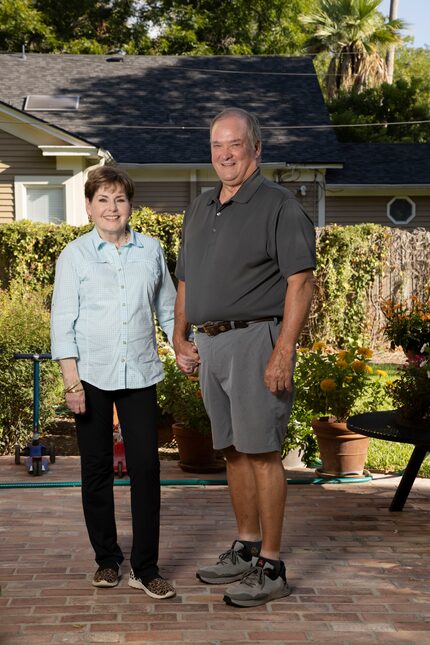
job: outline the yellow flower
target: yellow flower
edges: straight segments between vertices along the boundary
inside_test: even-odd
[[[352,381],[352,376],[345,376],[344,378],[344,382],[348,382],[348,383]]]
[[[378,369],[374,372],[379,376],[380,376],[384,378],[387,378],[388,374],[385,370]]]
[[[373,369],[370,365],[366,364],[364,367],[364,371],[368,373],[373,373]]]
[[[348,362],[342,358],[338,358],[336,362],[337,367],[346,368],[348,367]]]
[[[366,365],[364,361],[360,360],[354,360],[351,366],[354,371],[358,373],[363,373],[366,369]]]
[[[358,354],[366,358],[371,358],[373,354],[372,350],[366,347],[359,347],[357,351]]]
[[[336,388],[336,384],[334,380],[329,378],[325,379],[320,382],[320,389],[325,392],[330,392],[335,390]]]
[[[304,353],[302,354],[309,352],[309,348],[303,347],[299,347],[297,350],[298,353]]]
[[[314,350],[316,351],[324,349],[326,347],[326,343],[323,341],[316,341],[312,346],[312,350]]]
[[[342,350],[338,351],[337,355],[340,360],[345,360],[347,357],[349,352],[346,350]]]

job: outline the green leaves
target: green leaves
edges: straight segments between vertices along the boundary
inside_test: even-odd
[[[316,294],[308,327],[308,336],[312,339],[319,338],[339,346],[351,338],[357,338],[365,335],[366,307],[366,291],[373,283],[376,276],[382,269],[382,263],[387,251],[388,229],[374,224],[362,224],[353,226],[328,226],[320,230],[317,240]]]
[[[33,400],[33,365],[31,360],[13,360],[13,353],[48,353],[50,349],[49,324],[49,312],[46,301],[47,294],[46,289],[33,289],[20,280],[15,280],[10,286],[9,291],[0,291],[0,454],[11,450],[15,443],[25,444],[32,434]],[[58,365],[50,361],[42,361],[40,368],[40,424],[42,429],[55,415],[55,407],[62,399],[62,382]]]

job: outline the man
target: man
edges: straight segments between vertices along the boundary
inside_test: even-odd
[[[290,593],[280,552],[286,485],[280,454],[293,399],[293,374],[297,339],[308,316],[313,290],[313,270],[315,263],[315,238],[313,225],[292,193],[262,176],[258,167],[261,151],[261,135],[257,120],[244,110],[233,108],[219,113],[211,123],[211,153],[213,166],[220,180],[218,187],[197,197],[186,212],[176,274],[179,282],[175,310],[174,344],[179,367],[186,373],[194,372],[198,364],[204,402],[211,420],[214,448],[225,451],[229,489],[238,529],[238,537],[215,565],[198,569],[197,578],[210,584],[233,583],[225,591],[224,600],[229,604],[242,607],[260,605]],[[196,325],[195,344],[189,340],[190,323]]]

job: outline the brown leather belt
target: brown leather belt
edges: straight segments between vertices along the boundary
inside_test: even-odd
[[[197,332],[204,333],[210,336],[215,336],[224,332],[239,328],[245,328],[252,324],[267,321],[281,322],[282,317],[272,316],[253,320],[223,321],[207,321],[202,325],[196,327]]]

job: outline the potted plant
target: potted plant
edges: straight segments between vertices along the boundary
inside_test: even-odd
[[[396,420],[399,424],[414,428],[430,429],[430,343],[426,343],[420,348],[420,352],[408,358],[407,362],[399,369],[398,378],[387,384],[387,388],[397,409]]]
[[[210,421],[204,406],[197,376],[186,376],[177,368],[174,354],[168,345],[161,345],[159,352],[164,367],[165,379],[157,384],[157,396],[160,409],[166,415],[171,415],[174,421],[172,428],[174,437],[178,447],[180,467],[187,472],[198,472],[203,473],[220,472],[225,469],[225,462],[213,448]]]
[[[309,349],[305,348],[299,349],[295,375],[295,379],[299,397],[313,414],[312,427],[317,439],[322,465],[318,472],[325,475],[337,476],[358,475],[363,473],[367,452],[369,439],[346,429],[346,419],[353,414],[376,410],[384,392],[383,377],[387,374],[382,370],[374,370],[370,364],[371,350],[354,343],[343,349],[335,349],[322,342],[317,342]]]
[[[381,308],[386,320],[384,331],[385,335],[391,343],[392,349],[397,346],[401,346],[407,357],[412,357],[420,352],[420,348],[426,343],[430,343],[430,288],[425,291],[422,299],[415,295],[411,297],[410,302],[404,301],[395,302],[392,300],[385,300],[382,304]]]
[[[284,468],[297,468],[310,465],[315,462],[318,456],[318,448],[315,436],[312,430],[311,423],[313,414],[308,410],[305,402],[300,395],[300,389],[298,387],[291,413],[289,418],[287,430],[283,444],[281,454]]]

